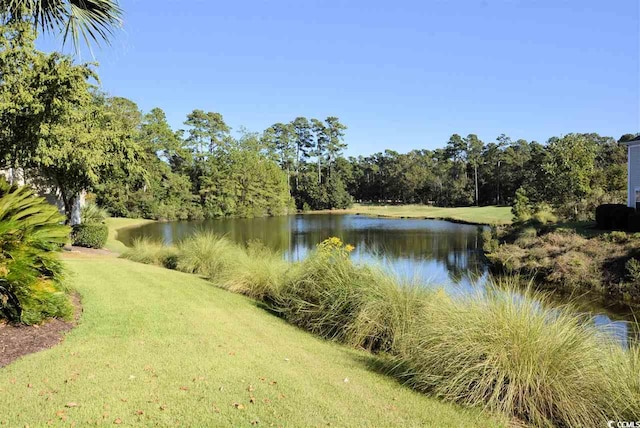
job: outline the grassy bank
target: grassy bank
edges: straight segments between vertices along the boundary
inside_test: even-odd
[[[485,207],[463,207],[447,208],[422,205],[373,205],[355,204],[352,208],[341,210],[326,210],[310,212],[309,214],[320,213],[349,214],[354,214],[398,218],[411,218],[438,219],[471,224],[491,224],[502,225],[511,223],[512,217],[510,207],[487,206]]]
[[[118,230],[135,227],[154,222],[156,220],[122,218],[110,217],[112,218],[107,218],[105,222],[109,229],[109,236],[105,248],[111,251],[118,253],[125,251],[127,247],[120,241],[118,241]]]
[[[161,265],[204,276],[221,287],[259,299],[273,312],[293,324],[324,338],[371,351],[385,372],[421,391],[474,408],[481,408],[538,426],[597,426],[610,419],[632,419],[640,416],[640,386],[637,381],[638,349],[623,350],[608,335],[599,331],[580,314],[548,305],[545,297],[531,292],[523,296],[510,284],[498,284],[489,292],[462,299],[453,299],[444,294],[408,284],[399,284],[396,279],[375,267],[354,264],[349,257],[350,247],[336,238],[327,239],[303,262],[288,264],[278,255],[255,243],[245,248],[206,232],[192,237],[173,248],[141,240],[124,254],[133,260]]]
[[[640,306],[640,234],[617,231],[609,232],[595,229],[592,223],[566,223],[546,225],[519,225],[502,231],[484,248],[494,271],[534,278],[539,287],[570,294],[589,293],[602,296],[603,302],[610,304],[614,303]]]
[[[64,261],[70,271],[73,285],[82,295],[84,311],[80,323],[61,344],[49,350],[27,356],[0,370],[0,423],[4,426],[76,426],[120,424],[130,426],[250,426],[253,422],[261,426],[479,426],[490,427],[502,425],[505,421],[421,395],[370,369],[373,356],[310,335],[261,309],[251,299],[213,287],[210,283],[195,276],[116,258],[89,258]]]

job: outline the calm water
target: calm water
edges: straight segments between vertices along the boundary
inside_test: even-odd
[[[206,229],[227,237],[239,243],[245,243],[251,240],[259,240],[273,249],[282,252],[288,260],[299,260],[324,239],[335,236],[354,246],[353,259],[363,262],[379,259],[396,274],[407,279],[418,280],[429,286],[445,287],[452,294],[466,293],[486,281],[488,272],[482,256],[481,226],[466,225],[437,220],[376,218],[352,215],[298,215],[249,219],[229,219],[183,222],[153,223],[120,232],[117,238],[129,246],[135,238],[147,237],[173,244],[199,230]],[[628,314],[603,308],[600,304],[585,299],[584,306],[591,313],[596,323],[611,329],[625,343],[630,337],[638,338],[638,331],[632,331],[626,321]]]

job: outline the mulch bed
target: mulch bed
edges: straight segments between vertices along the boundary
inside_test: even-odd
[[[57,319],[50,320],[41,325],[35,325],[29,326],[0,323],[0,367],[3,367],[22,356],[49,348],[59,343],[63,340],[65,333],[73,328],[76,324],[82,311],[80,297],[77,293],[72,296],[72,302],[75,308],[74,321],[65,321]]]
[[[63,249],[66,253],[80,253],[90,255],[106,256],[111,255],[115,254],[109,250],[105,249],[97,249],[75,246],[70,246],[66,245]]]

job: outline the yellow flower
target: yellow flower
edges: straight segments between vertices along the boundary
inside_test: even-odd
[[[345,246],[345,250],[348,252],[352,252],[353,251],[355,247],[352,245],[348,244]]]

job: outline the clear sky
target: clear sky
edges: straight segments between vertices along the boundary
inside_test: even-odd
[[[187,113],[196,108],[222,113],[227,123],[236,130],[243,126],[258,132],[276,122],[287,122],[298,116],[317,117],[338,116],[347,126],[348,155],[368,154],[389,148],[403,152],[413,149],[442,147],[452,133],[476,133],[487,143],[503,132],[511,137],[544,142],[550,136],[576,132],[596,132],[618,138],[623,132],[640,132],[640,13],[638,0],[456,0],[440,1],[318,0],[224,1],[194,0],[120,0],[125,11],[124,30],[118,33],[111,46],[94,50],[104,91],[132,99],[145,111],[157,106],[164,109],[173,127],[180,128]],[[43,51],[60,47],[61,42],[51,36],[38,44]]]

